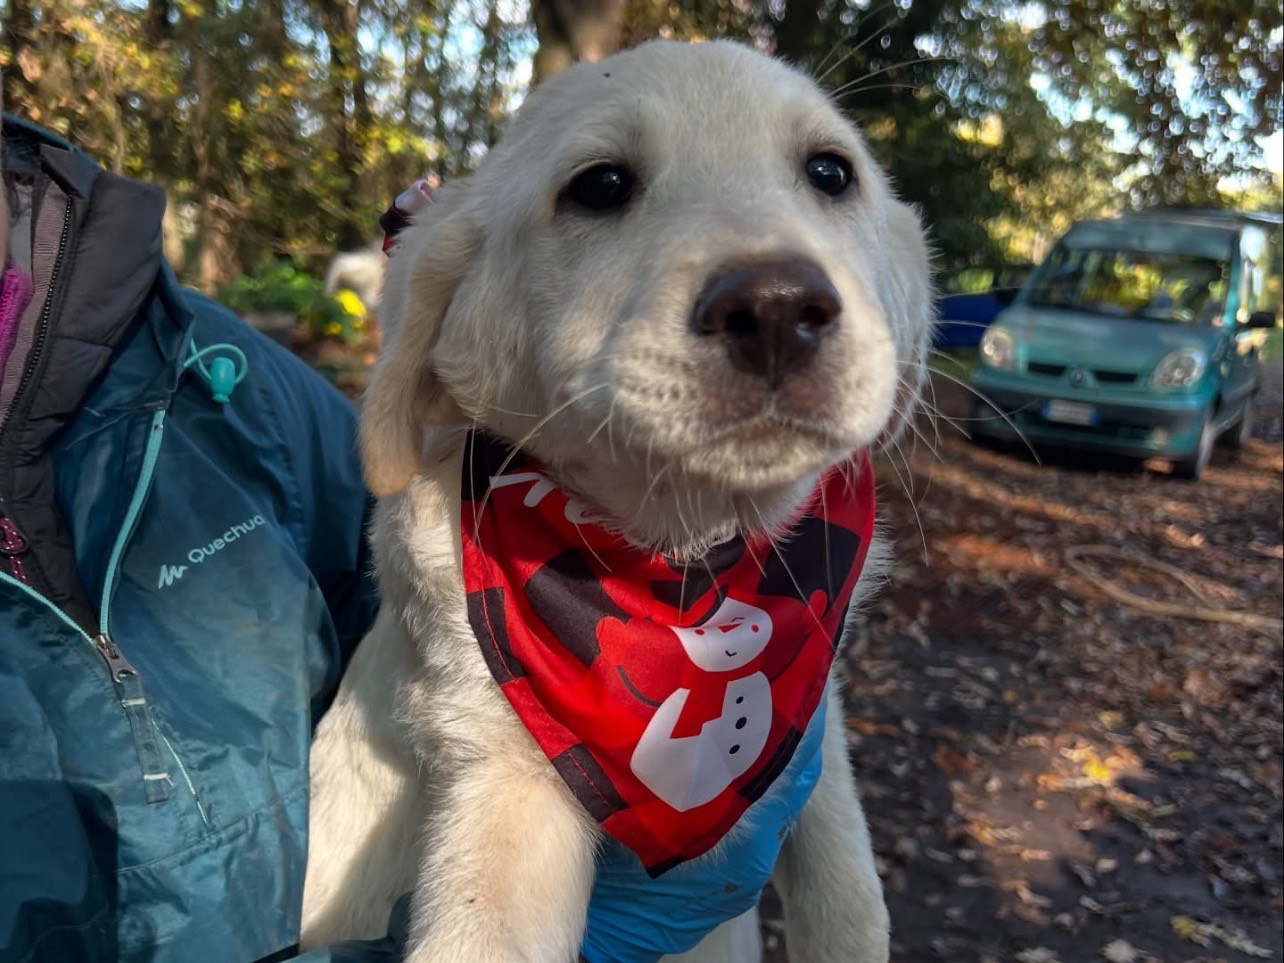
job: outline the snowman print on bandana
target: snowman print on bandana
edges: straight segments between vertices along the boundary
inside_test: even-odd
[[[709,678],[695,678],[690,684],[723,689],[720,714],[701,725],[697,733],[677,736],[678,726],[694,690],[690,687],[679,687],[660,704],[638,743],[631,760],[631,770],[644,785],[675,810],[684,812],[712,801],[756,763],[766,745],[772,721],[772,697],[770,681],[762,671],[749,671],[750,664],[765,650],[772,636],[772,621],[767,611],[728,596],[701,626],[671,628],[692,664]]]

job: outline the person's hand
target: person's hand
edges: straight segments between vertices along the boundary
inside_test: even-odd
[[[385,253],[389,253],[395,242],[396,237],[407,224],[410,217],[428,207],[434,200],[440,182],[434,174],[415,181],[398,196],[389,208],[381,217],[379,222],[385,234],[382,248]]]
[[[440,181],[433,174],[415,181],[395,199],[394,206],[402,215],[409,216],[419,212],[433,202],[436,192],[440,185]]]

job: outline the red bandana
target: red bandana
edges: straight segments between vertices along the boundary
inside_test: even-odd
[[[653,877],[712,848],[785,769],[822,696],[845,614],[872,536],[875,486],[868,455],[861,453],[853,474],[835,469],[826,476],[788,534],[779,541],[732,539],[691,565],[640,551],[598,525],[584,505],[559,490],[529,458],[488,437],[473,434],[464,459],[462,525],[463,570],[470,623],[496,682],[568,787],[607,833],[634,851]]]

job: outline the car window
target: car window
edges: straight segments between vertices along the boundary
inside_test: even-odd
[[[942,292],[946,294],[969,294],[980,293],[990,290],[994,285],[995,271],[987,267],[970,267],[961,270],[944,280],[942,284]]]
[[[1214,324],[1220,317],[1226,301],[1229,261],[1188,254],[1060,245],[1050,254],[1028,292],[1027,303],[1033,306],[1064,308],[1109,316],[1136,318],[1183,324]]]
[[[1015,288],[1020,286],[1030,272],[1032,266],[1023,264],[1008,264],[995,267],[985,266],[974,266],[961,269],[943,278],[940,283],[940,289],[943,294],[975,294],[984,293],[996,288]]]

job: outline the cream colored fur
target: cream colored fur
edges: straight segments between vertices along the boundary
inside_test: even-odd
[[[466,619],[459,555],[462,438],[473,423],[518,442],[635,544],[695,556],[730,534],[773,528],[797,506],[823,471],[902,425],[920,384],[930,304],[926,247],[916,213],[898,201],[858,133],[808,77],[742,46],[717,44],[652,43],[595,64],[570,67],[534,90],[476,175],[449,187],[398,243],[384,286],[385,346],[363,408],[362,445],[368,484],[381,498],[372,535],[383,602],[381,618],[359,648],[313,747],[311,837],[303,922],[305,947],[383,934],[393,899],[414,890],[410,963],[570,963],[577,958],[593,876],[598,828],[572,798],[493,682]],[[788,944],[794,963],[879,963],[888,959],[888,920],[848,759],[838,688],[832,684],[820,781],[785,845],[775,877],[785,903]],[[782,257],[808,257],[825,271],[843,301],[843,315],[804,377],[787,379],[776,391],[731,367],[717,342],[690,332],[693,303],[708,279],[731,266]],[[575,173],[606,159],[636,171],[638,187],[625,209],[601,215],[577,210],[560,195]],[[726,923],[682,960],[701,963],[751,963],[759,954],[756,913]],[[817,193],[802,173],[807,158],[822,151],[850,159],[858,185],[840,199]]]

